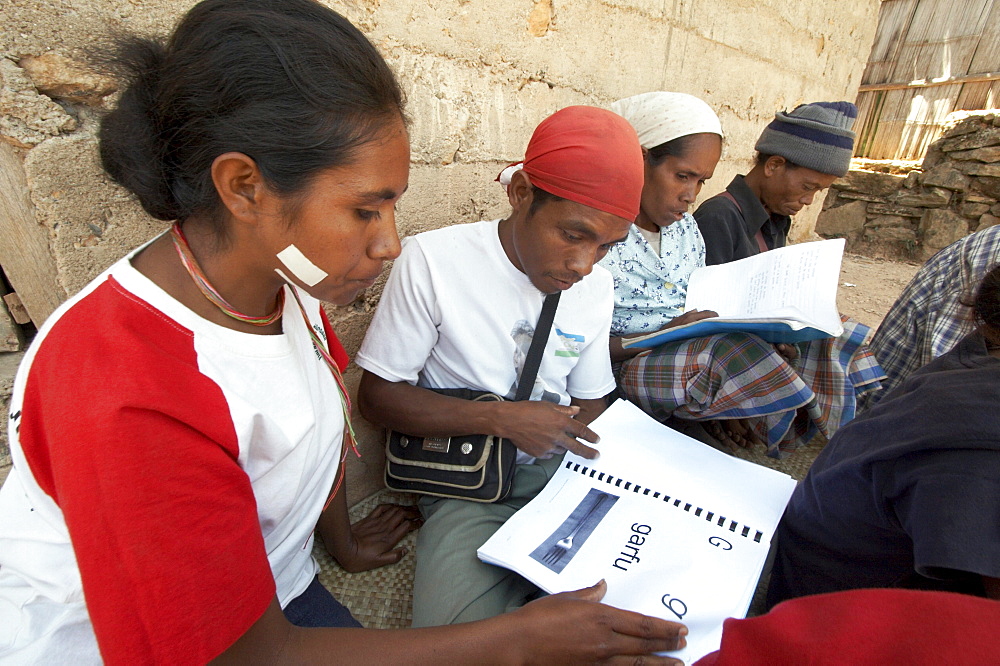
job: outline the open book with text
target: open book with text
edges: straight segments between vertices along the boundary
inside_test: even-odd
[[[713,310],[720,316],[640,336],[623,339],[623,347],[654,347],[671,341],[729,332],[754,333],[770,343],[790,343],[839,336],[843,331],[836,300],[845,241],[841,238],[788,246],[729,263],[699,268],[692,273],[688,287],[685,310]]]
[[[477,552],[482,561],[514,570],[550,593],[584,588],[604,578],[609,588],[603,601],[613,606],[684,623],[689,628],[688,647],[671,655],[691,662],[719,647],[724,619],[746,615],[767,557],[771,538],[796,482],[787,475],[722,453],[660,424],[630,403],[618,400],[590,426],[601,436],[599,459],[589,460],[567,453],[557,473],[533,500],[513,516]]]

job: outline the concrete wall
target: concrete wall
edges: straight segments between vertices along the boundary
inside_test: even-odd
[[[607,105],[616,98],[656,89],[683,91],[702,97],[718,111],[728,137],[723,160],[703,195],[720,192],[735,173],[748,169],[754,140],[775,111],[804,101],[854,99],[874,34],[879,0],[565,0],[511,0],[502,4],[483,0],[359,0],[355,3],[326,0],[366,32],[397,71],[409,98],[413,152],[410,190],[399,207],[400,234],[505,214],[501,189],[491,181],[500,167],[521,157],[533,127],[548,114],[569,104]],[[110,85],[82,68],[85,47],[110,27],[163,35],[193,0],[9,0],[2,4],[0,132],[21,159],[38,225],[31,232],[49,244],[58,283],[50,285],[63,299],[128,250],[164,227],[145,218],[126,194],[100,173],[95,156],[95,116]],[[349,352],[357,350],[382,286],[377,285],[354,304],[333,313]],[[353,469],[355,498],[375,489],[381,469],[377,452]],[[810,237],[820,202],[794,226],[793,238]],[[378,436],[371,428],[359,428],[366,452],[378,451]]]

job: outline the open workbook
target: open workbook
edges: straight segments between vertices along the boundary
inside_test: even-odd
[[[608,588],[604,602],[614,606],[684,623],[689,627],[688,647],[671,655],[690,663],[719,647],[724,619],[745,616],[763,568],[773,533],[796,482],[787,475],[729,456],[660,424],[630,403],[618,400],[590,426],[601,436],[600,457],[592,461],[567,453],[557,473],[534,499],[514,515],[477,552],[482,561],[514,570],[550,593],[584,588],[605,578]]]
[[[699,268],[693,272],[689,281],[685,309],[712,310],[720,316],[642,336],[628,337],[622,341],[623,346],[654,347],[671,341],[734,331],[754,333],[770,343],[786,343],[840,336],[843,331],[836,300],[845,241],[841,238],[788,246],[729,263]]]

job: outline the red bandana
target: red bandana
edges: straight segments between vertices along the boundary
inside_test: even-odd
[[[539,124],[528,144],[524,161],[524,170],[534,185],[554,195],[633,221],[638,215],[644,176],[642,151],[635,131],[624,118],[610,111],[588,106],[571,106],[554,113]]]

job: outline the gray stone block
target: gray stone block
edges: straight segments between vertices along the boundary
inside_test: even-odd
[[[938,165],[945,159],[945,155],[938,145],[938,141],[929,146],[925,154],[924,159],[921,165],[921,169],[926,172]]]
[[[909,244],[915,244],[917,240],[917,231],[911,228],[897,227],[881,227],[879,228],[866,228],[864,234],[866,242],[887,242]]]
[[[959,206],[959,213],[965,217],[977,219],[983,215],[989,212],[991,208],[989,204],[983,203],[976,203],[967,201]]]
[[[899,205],[928,208],[938,208],[947,206],[951,198],[951,191],[947,189],[935,187],[927,187],[910,191],[904,190],[895,196],[893,202]]]
[[[926,209],[917,207],[908,206],[892,203],[871,203],[868,207],[868,213],[874,215],[896,215],[908,217],[919,218],[923,216]]]
[[[826,196],[822,203],[822,211],[839,205],[843,205],[845,201],[839,199],[839,191],[831,188],[831,189],[826,190]]]
[[[990,227],[1000,224],[1000,217],[988,213],[983,215],[979,219],[979,223],[976,229],[977,232]]]
[[[845,237],[852,232],[862,229],[866,222],[867,203],[860,200],[840,206],[825,210],[818,217],[815,230],[819,235],[828,236]]]
[[[1000,178],[980,176],[975,178],[971,186],[979,192],[995,200],[1000,199]]]
[[[948,163],[942,163],[929,170],[924,172],[921,178],[922,184],[926,186],[934,186],[957,191],[966,189],[969,184],[969,178]]]
[[[940,149],[945,152],[953,152],[973,149],[996,145],[1000,145],[1000,127],[986,127],[979,131],[961,136],[943,140],[939,142]]]
[[[973,116],[962,120],[958,122],[953,126],[943,132],[942,137],[945,139],[954,137],[967,135],[977,131],[990,123],[984,123],[981,117],[977,116]]]
[[[858,200],[871,202],[886,203],[886,197],[862,192],[840,191],[837,196],[838,199],[845,200]]]
[[[911,228],[914,226],[915,218],[891,215],[875,215],[869,217],[865,225],[866,228],[881,228],[888,227]]]
[[[848,174],[834,183],[831,187],[848,192],[855,192],[878,196],[886,196],[898,190],[902,185],[904,177],[881,173],[857,170],[850,170]]]
[[[968,221],[957,213],[947,209],[929,209],[922,217],[919,228],[922,245],[926,248],[930,247],[940,249],[963,237],[969,233]]]
[[[1000,164],[985,164],[974,162],[965,162],[961,168],[964,173],[975,176],[982,176],[987,177],[1000,178]]]
[[[970,160],[988,163],[1000,162],[1000,146],[991,146],[965,151],[960,151],[952,152],[949,157],[956,160]]]

